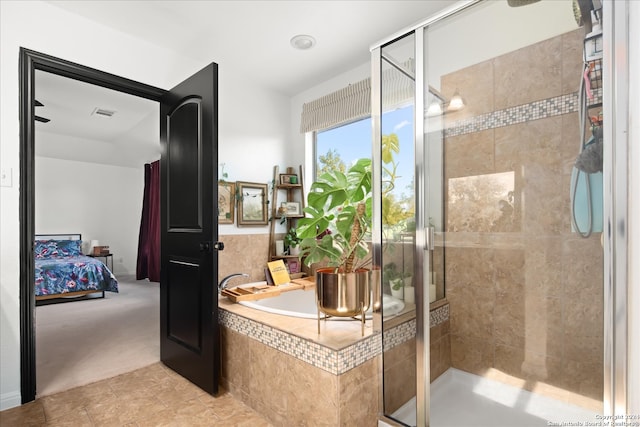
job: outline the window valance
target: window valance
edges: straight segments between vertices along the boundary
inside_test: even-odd
[[[303,105],[300,129],[301,133],[327,129],[371,116],[371,79],[365,79]],[[382,95],[383,109],[392,108],[413,99],[414,95],[414,81],[393,67],[382,71],[383,89]],[[414,71],[414,62],[412,58],[401,65],[409,70]]]

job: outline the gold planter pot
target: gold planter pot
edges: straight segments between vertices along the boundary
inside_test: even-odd
[[[320,327],[321,313],[324,313],[324,319],[331,316],[342,317],[354,317],[359,315],[362,323],[362,333],[364,336],[365,313],[369,308],[371,304],[371,272],[368,270],[361,270],[351,273],[336,273],[333,268],[323,268],[316,271],[316,298],[318,310],[318,333],[320,333]]]

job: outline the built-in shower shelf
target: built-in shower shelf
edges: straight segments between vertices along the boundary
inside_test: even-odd
[[[310,290],[315,288],[315,282],[313,277],[309,277],[291,280],[291,282],[277,286],[264,284],[258,285],[255,284],[241,285],[231,288],[222,290],[221,295],[225,296],[231,301],[235,303],[242,301],[258,300],[277,296],[284,292],[296,290]]]

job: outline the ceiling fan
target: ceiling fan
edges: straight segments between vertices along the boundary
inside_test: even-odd
[[[39,122],[46,123],[47,123],[51,120],[50,119],[35,115],[35,120]],[[45,105],[40,102],[41,101],[35,100],[35,104],[34,102],[35,107],[42,107]]]

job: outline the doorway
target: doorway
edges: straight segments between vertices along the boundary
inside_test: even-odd
[[[34,265],[32,249],[35,233],[35,105],[36,84],[35,77],[36,70],[49,72],[53,74],[150,100],[159,103],[167,91],[138,82],[25,49],[20,50],[20,136],[21,140],[20,163],[21,172],[20,181],[20,267],[21,363],[21,391],[23,403],[34,400],[36,395],[35,301],[34,292]]]
[[[159,106],[157,102],[39,70],[35,70],[36,115],[35,134],[35,220],[36,240],[42,239],[42,234],[74,232],[82,235],[82,254],[91,255],[93,245],[109,246],[109,256],[99,258],[114,275],[118,283],[118,293],[108,292],[101,298],[91,298],[91,302],[79,302],[77,296],[72,304],[49,304],[36,296],[36,344],[37,394],[38,398],[134,370],[160,361],[159,343],[159,273],[151,275],[156,281],[136,280],[139,239],[144,189],[144,165],[160,159]],[[37,284],[36,295],[43,293]]]

